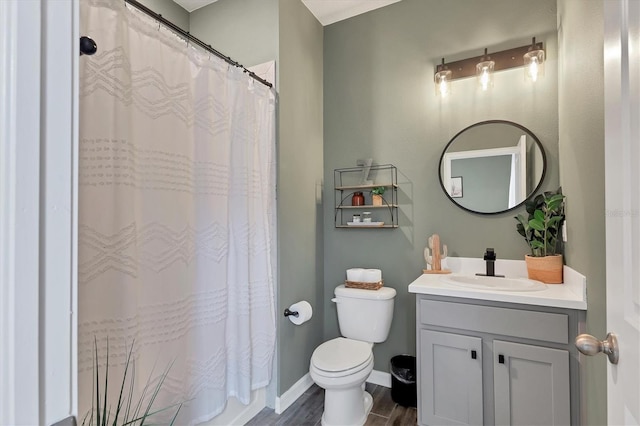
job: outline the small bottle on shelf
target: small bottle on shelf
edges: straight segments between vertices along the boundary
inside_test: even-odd
[[[363,193],[358,191],[359,192],[354,192],[352,198],[352,206],[363,206],[365,202]]]

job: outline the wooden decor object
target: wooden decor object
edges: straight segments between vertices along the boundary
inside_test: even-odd
[[[440,255],[440,239],[438,234],[433,234],[428,240],[428,247],[425,248],[424,253],[424,257],[427,264],[431,265],[431,269],[423,269],[423,273],[430,274],[447,274],[452,272],[448,270],[443,270],[441,267],[441,260],[447,257],[447,245],[442,246],[444,252]]]

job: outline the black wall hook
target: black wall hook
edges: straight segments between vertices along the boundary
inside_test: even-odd
[[[94,40],[86,36],[82,36],[81,38],[80,36],[80,55],[92,55],[96,53],[97,49],[97,45],[94,41]]]
[[[286,317],[291,316],[297,317],[299,316],[299,312],[289,310],[289,308],[285,308],[284,312],[284,316]]]

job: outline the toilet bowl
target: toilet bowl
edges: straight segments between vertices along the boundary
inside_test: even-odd
[[[373,403],[371,395],[364,390],[366,380],[373,370],[374,360],[372,350],[373,344],[385,341],[389,334],[393,310],[393,304],[396,293],[394,289],[383,287],[377,290],[369,290],[346,288],[342,285],[335,289],[336,298],[331,300],[337,304],[338,321],[343,336],[328,341],[315,348],[310,361],[310,376],[316,384],[325,390],[324,411],[322,417],[322,426],[360,426],[365,423]]]
[[[340,337],[326,342],[316,348],[311,358],[310,369],[310,375],[316,384],[325,390],[325,402],[321,425],[328,426],[361,425],[365,423],[372,406],[372,396],[363,390],[364,384],[373,369],[373,354],[369,343]]]

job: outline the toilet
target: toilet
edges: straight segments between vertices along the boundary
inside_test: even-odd
[[[312,355],[310,363],[310,376],[316,384],[325,390],[324,411],[322,417],[322,426],[359,426],[365,423],[373,403],[371,395],[364,390],[365,382],[373,369],[374,361],[372,350],[373,344],[385,341],[388,336],[392,319],[396,292],[394,288],[383,287],[377,290],[370,290],[350,288],[341,285],[335,288],[335,298],[331,301],[336,303],[341,337],[330,340],[317,347]]]

